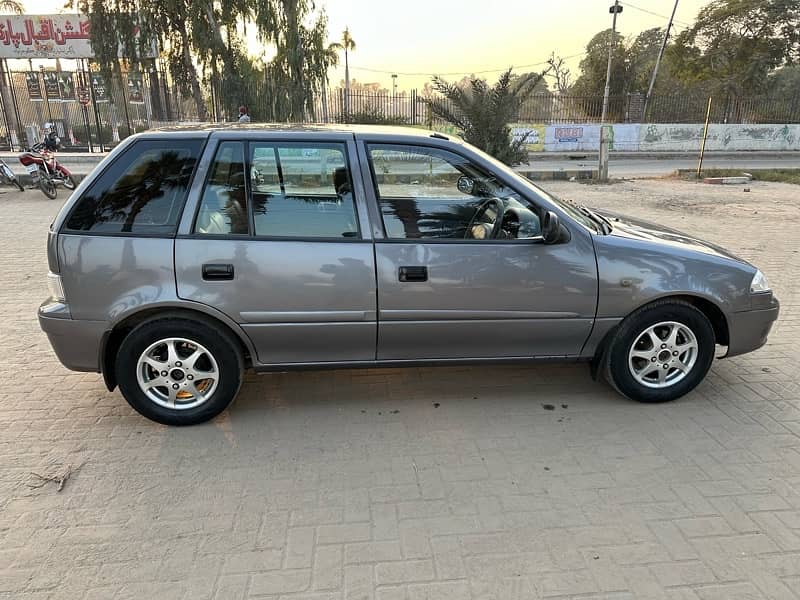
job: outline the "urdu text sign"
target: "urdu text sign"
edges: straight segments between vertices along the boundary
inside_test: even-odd
[[[89,19],[86,15],[72,14],[61,15],[9,15],[0,17],[0,58],[16,58],[20,59],[37,58],[89,58],[93,56],[89,36]]]

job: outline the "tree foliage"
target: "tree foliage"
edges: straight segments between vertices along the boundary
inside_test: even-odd
[[[543,79],[544,73],[530,73],[515,77],[510,68],[503,73],[495,84],[491,86],[484,80],[473,76],[465,83],[450,83],[439,77],[433,78],[433,89],[441,95],[430,96],[424,99],[433,114],[458,128],[463,139],[509,165],[518,164],[527,160],[526,142],[527,136],[512,138],[510,125],[517,117],[521,106],[534,92]]]
[[[632,93],[646,93],[663,37],[663,28],[652,28],[642,32],[632,39],[626,39],[617,34],[611,69],[610,94],[616,96]],[[607,29],[595,35],[586,46],[586,55],[580,63],[580,74],[572,90],[575,94],[587,96],[600,96],[604,93],[611,29]]]
[[[680,34],[670,49],[669,54],[676,71],[685,82],[709,85],[713,93],[739,94],[765,91],[768,83],[767,75],[772,70],[785,64],[792,64],[800,59],[800,4],[795,0],[714,0],[700,11],[693,26]]]
[[[101,69],[110,74],[119,70],[118,55],[120,50],[132,68],[147,62],[153,40],[157,41],[173,79],[185,96],[194,96],[199,117],[208,120],[208,96],[203,82],[210,82],[224,112],[233,115],[238,104],[246,104],[253,91],[253,82],[264,78],[268,96],[263,103],[261,118],[271,120],[301,120],[313,115],[313,97],[321,88],[329,68],[337,58],[327,43],[327,20],[323,12],[315,12],[313,0],[158,0],[154,2],[135,0],[70,0],[74,7],[89,15],[92,21],[91,43]],[[261,41],[275,49],[274,59],[260,69],[246,53],[242,35],[248,26],[255,27]]]

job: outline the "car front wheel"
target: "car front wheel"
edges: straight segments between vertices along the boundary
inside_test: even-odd
[[[611,340],[606,354],[605,377],[620,393],[634,400],[645,402],[659,402],[668,401],[681,397],[696,387],[706,375],[713,361],[715,352],[715,337],[712,325],[704,314],[690,303],[676,300],[662,300],[643,307],[625,318]]]
[[[188,319],[166,318],[145,322],[127,334],[120,347],[115,364],[116,376],[121,392],[130,405],[143,416],[160,423],[171,425],[192,425],[209,420],[224,410],[238,393],[243,373],[243,361],[236,343],[227,332],[218,331],[204,323]]]

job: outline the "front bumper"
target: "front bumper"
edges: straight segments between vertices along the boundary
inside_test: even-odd
[[[38,316],[40,327],[46,334],[59,360],[66,368],[76,371],[101,372],[100,354],[104,336],[108,328],[108,324],[100,321],[74,320],[64,316],[52,316],[59,314],[63,315],[65,311],[59,310],[59,306],[50,301],[39,307]]]
[[[769,307],[735,313],[729,315],[729,343],[727,357],[735,356],[756,350],[765,344],[772,327],[779,314],[779,301],[772,295]]]

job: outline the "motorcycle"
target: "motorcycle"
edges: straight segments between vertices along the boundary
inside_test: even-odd
[[[60,139],[54,130],[46,135],[43,141],[22,152],[19,156],[20,163],[26,168],[32,179],[32,188],[39,187],[48,198],[53,199],[57,197],[57,185],[62,185],[69,190],[75,189],[77,183],[70,171],[56,160],[54,153],[61,147]]]

